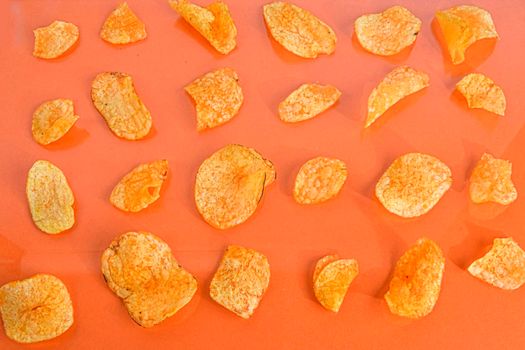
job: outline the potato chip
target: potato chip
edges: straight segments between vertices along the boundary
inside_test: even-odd
[[[186,0],[169,0],[170,6],[177,12],[213,46],[216,50],[222,54],[227,54],[233,50],[236,46],[236,41],[237,31],[227,5],[221,1],[217,1],[204,8],[197,5],[193,4]]]
[[[461,64],[465,59],[465,51],[474,43],[479,40],[489,38],[499,38],[497,33],[490,13],[485,10],[475,6],[465,5],[461,6],[453,7],[446,10],[436,12],[436,18],[443,33],[446,44],[453,64]]]
[[[170,247],[158,237],[148,232],[127,232],[114,240],[101,256],[102,272],[109,287],[123,302],[133,320],[143,327],[151,327],[174,315],[180,309],[190,302],[197,289],[197,280],[177,262],[173,256]]]
[[[315,58],[320,54],[332,54],[335,50],[337,38],[333,30],[325,23],[308,11],[290,3],[282,2],[275,2],[264,5],[263,10],[264,18],[268,29],[273,38],[287,50],[303,58]]]
[[[415,70],[407,66],[402,66],[394,69],[386,75],[376,88],[374,88],[368,99],[368,114],[365,125],[365,128],[370,126],[374,122],[392,106],[405,97],[423,89],[429,86],[429,78],[427,74],[423,72]]]
[[[340,259],[339,255],[337,254],[331,254],[333,255],[328,255],[318,260],[315,267],[313,277],[313,282],[314,284],[317,279],[317,278],[322,270],[330,263]]]
[[[512,169],[512,165],[509,161],[501,159],[495,159],[492,155],[485,153],[476,165],[471,174],[469,191],[471,200],[475,203],[495,202],[506,206],[516,200],[517,196],[517,191],[511,179]]]
[[[129,7],[127,3],[122,3],[108,16],[103,25],[100,33],[100,37],[107,42],[114,44],[126,44],[136,42],[145,39],[147,35],[145,25]]]
[[[185,91],[190,95],[196,104],[197,122],[197,130],[200,131],[221,125],[232,119],[238,112],[243,102],[243,93],[238,81],[237,73],[233,69],[227,68],[223,68],[206,74],[191,83],[185,87]]]
[[[58,140],[67,133],[79,118],[74,112],[73,101],[68,99],[54,99],[56,100],[47,101],[43,103],[37,108],[33,114],[32,125],[32,132],[34,140],[39,144],[46,145]]]
[[[116,207],[124,211],[133,212],[137,212],[147,207],[160,198],[160,190],[163,183],[167,177],[168,169],[168,160],[158,160],[153,162],[139,165],[123,177],[113,190],[110,197],[110,202]]]
[[[38,28],[33,31],[35,39],[33,54],[36,57],[46,59],[51,59],[56,58],[62,55],[72,48],[79,38],[79,30],[77,26],[71,23],[60,21],[55,21],[47,26]]]
[[[263,254],[252,249],[232,245],[228,247],[210,284],[210,295],[212,299],[227,309],[233,312],[244,319],[248,319],[253,313],[258,306],[264,295],[268,287],[270,279],[270,267],[267,258]]]
[[[294,198],[298,203],[305,204],[314,204],[323,202],[332,198],[338,194],[345,182],[347,177],[347,171],[345,163],[338,159],[323,157],[317,157],[306,162],[300,169],[296,178],[293,194]]]
[[[389,290],[385,295],[385,299],[391,312],[400,316],[417,319],[428,315],[433,309],[438,299],[441,287],[445,259],[441,250],[437,244],[430,239],[422,238],[417,241],[416,244],[403,254],[396,264]]]
[[[149,132],[152,125],[152,121],[150,113],[136,93],[133,83],[132,77],[126,74],[117,72],[99,73],[92,83],[92,89],[91,94],[93,103],[97,109],[104,118],[112,132],[119,137],[129,140],[137,140],[146,136]]]
[[[421,28],[421,20],[415,16],[407,9],[401,6],[393,6],[380,13],[369,14],[359,17],[355,22],[355,32],[358,40],[364,49],[374,54],[384,56],[390,56],[399,53],[405,48],[413,44]]]
[[[55,276],[44,274],[38,274],[26,279],[11,282],[0,287],[0,312],[3,322],[6,335],[11,339],[20,343],[34,343],[58,337],[69,329],[73,323],[73,306],[67,289],[63,282]]]
[[[469,108],[481,108],[504,117],[506,106],[506,99],[502,89],[489,78],[482,74],[476,73],[471,73],[460,80],[456,85],[456,89],[466,98]]]
[[[525,253],[519,245],[511,238],[496,238],[490,251],[479,259],[474,261],[467,269],[473,276],[501,289],[512,290],[519,288],[525,283]]]
[[[450,187],[452,182],[451,173],[450,169],[445,164],[435,157],[429,155],[418,153],[408,153],[396,159],[381,177],[376,185],[375,193],[377,197],[387,210],[402,217],[414,217],[422,215],[426,213],[433,208]]]
[[[350,284],[358,274],[358,265],[356,260],[352,259],[339,259],[338,257],[328,256],[319,261],[316,270],[320,269],[314,277],[314,294],[323,307],[334,312],[338,312],[347,292],[348,288]]]
[[[309,84],[303,84],[289,95],[286,99],[279,104],[279,115],[281,119],[286,122],[293,123],[303,121],[315,117],[335,104],[339,100],[341,93],[338,89],[331,85]]]
[[[60,169],[48,161],[42,160],[38,160],[33,165],[27,174],[26,193],[33,221],[38,228],[42,231],[49,234],[56,234],[64,231],[72,227],[75,221],[73,205],[74,203],[74,197],[66,178]]]

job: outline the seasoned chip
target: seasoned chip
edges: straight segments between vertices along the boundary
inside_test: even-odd
[[[511,179],[512,169],[512,165],[509,161],[501,159],[495,159],[492,155],[485,153],[476,165],[472,172],[470,179],[470,185],[469,189],[471,200],[475,203],[495,202],[500,204],[507,205],[516,200],[517,196],[517,191]]]
[[[336,87],[330,85],[310,84],[303,84],[289,95],[286,99],[279,104],[279,115],[281,119],[286,122],[293,123],[310,119],[316,116],[329,108],[339,100],[341,93]]]
[[[56,141],[66,134],[69,130],[79,118],[74,112],[73,101],[68,99],[56,99],[42,103],[33,113],[32,126],[32,131],[33,137],[38,144],[46,145]]]
[[[338,194],[346,180],[347,176],[347,171],[345,163],[338,159],[323,157],[317,157],[306,162],[299,171],[296,178],[293,194],[294,198],[298,203],[305,204],[311,204],[320,203],[332,198]]]
[[[6,334],[9,338],[20,343],[33,343],[55,338],[67,331],[73,323],[73,306],[67,289],[63,282],[55,276],[44,274],[38,274],[26,279],[11,282],[0,287],[0,312]]]
[[[38,28],[33,31],[35,39],[33,55],[40,58],[47,59],[57,58],[65,53],[76,43],[79,38],[79,30],[77,26],[71,23],[60,21],[56,21],[45,27]]]
[[[333,30],[327,25],[308,11],[289,3],[283,2],[274,2],[269,4],[264,5],[263,12],[265,21],[268,29],[273,38],[287,50],[301,57],[308,58],[315,58],[320,54],[329,54],[334,53],[337,39]]]
[[[74,197],[65,176],[60,169],[48,161],[42,160],[38,160],[33,165],[27,174],[26,193],[33,221],[38,228],[42,231],[49,234],[56,234],[64,231],[72,227],[75,221],[73,205],[74,203]]]
[[[418,153],[408,153],[396,159],[381,177],[376,185],[375,193],[377,197],[387,210],[402,217],[414,217],[422,215],[426,213],[435,206],[442,196],[447,192],[451,185],[452,181],[450,169],[445,164],[435,157],[429,155]]]
[[[396,68],[387,74],[377,87],[371,93],[368,100],[368,114],[365,125],[365,128],[369,126],[392,106],[405,97],[429,86],[429,78],[427,74],[423,72],[415,70],[407,66],[402,66]]]
[[[337,254],[331,254],[333,255],[328,255],[318,260],[315,267],[313,277],[313,282],[314,284],[317,279],[317,278],[322,270],[330,263],[340,259],[339,255]]]
[[[482,74],[476,73],[471,73],[464,77],[457,83],[456,88],[466,99],[469,107],[472,108],[481,108],[504,117],[506,106],[506,100],[502,89],[489,78]]]
[[[107,42],[114,44],[126,44],[131,43],[145,39],[147,35],[145,25],[135,14],[129,7],[127,3],[125,2],[121,4],[108,16],[103,25],[100,33],[100,37]]]
[[[137,140],[146,136],[149,132],[152,125],[152,121],[150,113],[136,93],[133,83],[132,77],[126,74],[117,72],[99,73],[92,83],[92,89],[91,94],[93,103],[97,109],[104,118],[112,132],[119,137],[129,140]]]
[[[102,272],[109,287],[123,302],[133,320],[143,327],[150,327],[173,315],[191,300],[197,289],[197,280],[177,262],[173,256],[170,247],[158,237],[148,232],[128,232],[115,239],[103,253],[101,258]]]
[[[200,131],[218,126],[225,123],[234,117],[238,112],[243,102],[243,95],[242,90],[238,82],[238,77],[235,71],[229,68],[223,68],[206,74],[185,87],[185,91],[190,95],[195,102],[196,106],[197,120],[197,130]]]
[[[243,318],[248,319],[253,313],[258,306],[264,295],[268,287],[270,279],[270,267],[267,258],[263,254],[252,249],[232,245],[228,247],[212,280],[210,286],[210,294],[211,298],[224,307]]]
[[[334,312],[338,312],[346,294],[348,288],[350,284],[358,274],[358,265],[356,260],[352,259],[340,259],[336,256],[327,256],[319,261],[316,267],[316,274],[314,274],[314,292],[316,297],[323,307]]]
[[[378,55],[387,56],[397,54],[405,48],[413,44],[421,28],[421,20],[415,16],[407,9],[401,6],[394,6],[380,13],[363,15],[355,21],[355,32],[358,40],[364,49],[370,52]]]

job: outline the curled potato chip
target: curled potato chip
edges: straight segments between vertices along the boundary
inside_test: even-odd
[[[264,5],[263,10],[264,18],[268,29],[273,38],[287,50],[303,58],[315,58],[320,54],[329,54],[334,53],[337,39],[333,30],[325,23],[308,11],[290,3],[282,2],[275,2]]]
[[[49,234],[56,234],[64,231],[72,227],[75,221],[73,205],[74,203],[74,197],[66,178],[60,169],[50,162],[43,160],[38,160],[33,165],[27,174],[26,193],[33,221],[38,228],[42,231]]]
[[[485,153],[476,165],[471,174],[470,181],[469,191],[471,199],[474,203],[478,203],[495,202],[506,206],[516,200],[517,196],[517,191],[511,179],[512,169],[512,165],[509,161],[501,159],[495,159],[492,155]]]
[[[227,122],[233,118],[238,112],[243,102],[243,93],[238,81],[237,73],[232,68],[223,68],[206,74],[185,87],[185,91],[190,95],[195,102],[196,106],[197,120],[197,130],[200,131],[218,126]]]
[[[127,3],[122,3],[108,16],[103,25],[100,33],[100,37],[107,42],[114,44],[126,44],[136,42],[145,39],[147,35],[145,25],[129,7]]]
[[[347,177],[347,171],[345,163],[338,159],[323,157],[317,157],[306,162],[300,169],[296,178],[293,194],[294,198],[298,203],[305,204],[311,204],[320,203],[332,198],[338,194],[345,182]]]
[[[359,17],[355,22],[355,32],[358,40],[364,49],[377,55],[388,56],[396,54],[405,48],[413,44],[421,28],[421,20],[415,16],[407,9],[401,6],[393,6],[380,13],[369,14]]]
[[[46,59],[56,58],[62,55],[72,48],[79,38],[79,30],[77,26],[71,23],[60,21],[55,21],[47,26],[38,28],[33,31],[35,39],[33,54],[36,57]]]
[[[275,169],[272,163],[264,158],[253,149],[240,145],[228,145],[217,151],[202,163],[197,173],[195,185],[195,200],[197,208],[204,220],[214,227],[221,229],[229,228],[244,222],[254,213],[263,194],[264,188],[272,183],[276,176]]]
[[[73,101],[68,99],[54,99],[56,100],[47,101],[43,103],[37,108],[33,114],[32,125],[32,131],[33,137],[38,144],[46,145],[56,141],[66,134],[78,119],[79,118],[74,112]]]
[[[375,89],[374,88],[368,99],[368,114],[365,125],[365,128],[369,126],[391,107],[403,98],[424,88],[429,86],[429,78],[427,74],[423,72],[415,70],[407,66],[402,66],[396,68],[387,74]]]
[[[358,265],[356,260],[352,259],[341,259],[336,255],[331,255],[321,259],[317,264],[314,276],[314,294],[323,307],[334,312],[338,312],[346,294],[350,284],[358,274]]]
[[[476,73],[471,73],[461,79],[456,85],[456,89],[466,98],[469,108],[481,108],[504,117],[506,106],[506,99],[502,89],[489,78],[482,74]]]
[[[92,83],[92,87],[91,94],[93,103],[97,109],[104,118],[112,132],[119,137],[129,140],[137,140],[146,136],[149,132],[152,125],[152,121],[150,113],[136,93],[133,83],[132,77],[126,74],[117,72],[107,72],[98,74]]]
[[[450,187],[452,182],[451,173],[450,169],[445,164],[435,157],[429,155],[418,153],[408,153],[396,159],[381,177],[376,185],[375,193],[377,197],[387,210],[402,217],[414,217],[422,215],[426,213],[433,208]]]
[[[174,315],[180,309],[190,302],[197,289],[197,280],[177,262],[173,256],[170,247],[162,240],[149,232],[127,232],[114,240],[103,253],[101,259],[101,268],[106,282],[111,290],[122,299],[130,315],[135,322],[144,327],[151,327]]]
[[[328,264],[332,262],[340,259],[339,255],[337,254],[331,254],[333,255],[328,255],[318,260],[315,266],[313,277],[313,282],[314,284],[316,280],[320,273]]]
[[[233,312],[244,319],[248,319],[253,313],[258,306],[264,295],[268,287],[270,279],[270,267],[267,259],[265,255],[252,249],[233,245],[228,247],[210,284],[210,295],[212,299],[227,309]]]
[[[339,100],[341,93],[336,87],[330,85],[310,84],[303,84],[289,95],[286,99],[279,104],[279,115],[282,121],[293,123],[310,119],[316,116],[331,107]]]
[[[33,343],[55,338],[67,331],[73,323],[73,306],[67,289],[63,282],[55,276],[44,274],[38,274],[26,279],[11,282],[0,287],[0,312],[3,322],[6,335],[11,339],[20,343]]]
[[[438,299],[441,287],[445,259],[441,250],[437,244],[430,239],[422,238],[413,246],[403,254],[396,264],[388,292],[385,295],[385,299],[391,312],[400,316],[417,319],[428,315],[433,309]]]

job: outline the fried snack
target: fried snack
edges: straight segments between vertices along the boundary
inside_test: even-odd
[[[127,232],[114,240],[103,253],[101,259],[101,268],[106,282],[111,290],[122,299],[131,317],[135,322],[144,327],[151,327],[174,315],[180,309],[190,302],[197,289],[197,280],[177,262],[173,256],[170,247],[158,237],[148,232]]]
[[[445,164],[435,157],[429,155],[418,153],[408,153],[396,159],[381,177],[376,185],[375,193],[377,197],[387,210],[399,216],[408,218],[422,215],[426,213],[435,206],[442,196],[447,192],[451,185],[452,181],[450,169]]]
[[[338,194],[345,182],[347,177],[347,171],[345,163],[338,159],[323,157],[317,157],[306,162],[300,169],[296,177],[293,194],[294,198],[298,203],[305,204],[314,204],[323,202],[332,198]]]
[[[107,42],[114,44],[126,44],[136,42],[145,39],[147,36],[145,25],[129,7],[127,3],[122,3],[108,16],[103,25],[100,33],[100,37]]]
[[[60,21],[55,21],[47,26],[38,28],[33,31],[35,39],[33,54],[36,57],[46,59],[51,59],[56,58],[62,55],[72,48],[79,38],[79,30],[77,26],[71,23]]]
[[[465,59],[465,51],[474,43],[479,40],[489,38],[499,38],[497,33],[490,13],[485,10],[478,7],[467,5],[461,6],[453,7],[446,10],[436,12],[436,18],[443,33],[446,44],[453,64],[461,64]]]
[[[210,297],[219,304],[243,318],[248,319],[253,313],[258,306],[264,295],[268,287],[270,279],[270,267],[267,258],[263,254],[252,249],[233,245],[228,247],[210,284]]]
[[[338,312],[343,301],[350,284],[358,274],[358,265],[356,260],[352,259],[341,259],[336,255],[329,255],[319,260],[315,269],[313,282],[314,294],[323,307],[334,312]]]
[[[73,205],[74,203],[74,197],[65,176],[60,169],[48,161],[42,160],[38,160],[33,165],[27,174],[26,193],[33,221],[38,228],[42,231],[49,234],[56,234],[64,231],[72,227],[75,221]]]
[[[401,66],[394,69],[386,75],[376,88],[374,88],[368,99],[368,114],[365,125],[365,128],[370,126],[374,122],[392,106],[405,97],[423,89],[429,86],[429,78],[427,74],[423,72],[415,70],[407,66]]]
[[[37,108],[33,114],[32,125],[32,134],[35,141],[42,145],[46,145],[58,140],[67,133],[79,118],[74,112],[73,101],[68,99],[55,99],[43,103]]]
[[[197,122],[197,130],[200,131],[218,126],[227,122],[237,114],[243,102],[243,93],[238,81],[237,73],[232,68],[225,68],[210,72],[197,79],[185,87],[185,91],[190,95],[196,104]]]
[[[268,29],[273,38],[287,50],[303,58],[315,58],[320,54],[332,54],[335,50],[337,38],[333,30],[327,25],[308,11],[290,3],[282,2],[275,2],[264,5],[263,10],[264,18]]]
[[[310,119],[320,114],[335,104],[339,99],[342,93],[335,87],[330,85],[310,84],[303,84],[289,95],[286,99],[279,104],[279,116],[282,121],[292,123],[298,122]]]
[[[26,279],[11,282],[0,287],[0,311],[6,335],[11,339],[20,343],[33,343],[55,338],[67,331],[73,323],[73,306],[67,289],[63,282],[55,276],[44,274],[38,274]]]
[[[149,132],[152,125],[152,121],[150,113],[136,93],[133,83],[132,77],[126,74],[117,72],[107,72],[98,74],[92,83],[92,87],[91,94],[93,103],[97,109],[104,118],[112,132],[117,136],[129,140],[137,140],[146,136]]]
[[[466,99],[469,108],[481,108],[504,117],[506,106],[506,99],[502,89],[489,78],[482,74],[476,73],[471,73],[464,77],[456,84],[456,88]]]
[[[472,172],[470,179],[469,191],[471,200],[475,203],[495,202],[506,206],[516,200],[517,196],[517,191],[511,179],[512,169],[512,165],[509,161],[501,159],[495,159],[492,155],[485,153],[478,162]]]
[[[322,270],[330,263],[340,259],[339,255],[337,254],[331,254],[333,255],[329,255],[325,256],[318,260],[315,266],[313,276],[313,282],[315,283],[316,280]]]
[[[413,44],[421,28],[421,20],[415,16],[407,9],[401,6],[393,6],[380,13],[369,14],[359,17],[355,22],[355,32],[358,40],[364,49],[374,54],[384,56],[390,56],[399,53],[405,48]]]

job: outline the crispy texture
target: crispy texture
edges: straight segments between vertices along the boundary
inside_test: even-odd
[[[525,253],[517,243],[511,238],[496,238],[490,251],[479,259],[474,261],[467,269],[473,276],[501,289],[512,290],[519,288],[525,283]]]
[[[114,44],[126,44],[136,42],[145,39],[147,36],[145,25],[129,7],[127,3],[125,2],[119,5],[116,9],[112,11],[105,21],[100,32],[100,37],[107,42]]]
[[[243,93],[238,81],[237,73],[232,68],[225,68],[210,72],[197,79],[185,87],[185,91],[190,95],[196,104],[197,122],[197,130],[200,131],[221,125],[232,119],[238,112],[243,102]]]
[[[273,38],[287,50],[303,58],[315,58],[320,54],[332,54],[335,50],[337,38],[333,30],[325,23],[308,11],[290,3],[282,2],[275,2],[264,5],[263,10],[264,18],[268,29]]]
[[[485,153],[478,162],[472,172],[470,179],[469,191],[471,200],[475,203],[495,202],[504,205],[508,205],[517,199],[517,191],[511,179],[512,171],[512,165],[509,161],[501,159],[495,159],[492,155]]]
[[[368,99],[368,113],[365,125],[365,128],[370,126],[374,122],[392,106],[405,97],[429,86],[429,78],[427,74],[423,72],[415,70],[407,66],[401,66],[394,69],[386,75],[376,88],[374,88]]]
[[[433,309],[438,299],[441,287],[445,259],[441,250],[437,244],[431,240],[423,238],[417,241],[416,244],[403,254],[396,264],[389,290],[385,295],[385,299],[391,312],[397,315],[413,319],[421,318],[429,314]]]
[[[77,26],[71,23],[60,21],[55,21],[47,26],[38,28],[33,31],[35,39],[33,54],[36,57],[46,59],[51,59],[56,58],[62,55],[72,48],[79,38],[79,30]]]
[[[55,338],[67,331],[73,323],[73,306],[67,289],[63,282],[55,276],[44,274],[38,274],[26,279],[11,282],[0,287],[0,312],[6,334],[9,338],[20,343],[33,343]]]
[[[247,319],[251,316],[259,304],[268,287],[270,279],[270,267],[267,258],[263,254],[252,249],[232,245],[228,247],[210,284],[210,295],[212,299],[227,309],[241,317]]]
[[[357,260],[351,259],[340,259],[333,256],[329,256],[320,260],[317,266],[320,270],[314,278],[314,294],[323,307],[334,312],[338,312],[347,292],[348,288],[350,284],[359,273]]]
[[[149,132],[152,125],[152,121],[150,113],[136,93],[133,83],[132,77],[123,73],[113,72],[99,73],[92,83],[92,87],[91,94],[93,103],[97,109],[104,118],[112,132],[119,137],[129,140],[137,140],[146,136]]]
[[[75,221],[73,205],[74,203],[74,197],[66,178],[60,169],[50,162],[43,160],[38,160],[33,165],[27,174],[26,193],[33,221],[38,228],[42,231],[49,234],[56,234],[64,231],[72,227]]]
[[[335,104],[339,99],[342,93],[335,87],[330,85],[310,84],[303,84],[289,95],[286,99],[279,104],[279,113],[280,119],[286,122],[293,123],[303,121],[315,117]]]
[[[330,263],[340,259],[339,255],[337,254],[331,254],[333,255],[328,255],[323,257],[317,261],[314,271],[313,276],[313,282],[314,284],[317,279],[317,278],[322,270]]]
[[[101,259],[101,269],[107,284],[116,295],[122,299],[130,315],[135,322],[144,327],[150,327],[173,315],[191,300],[197,289],[197,280],[177,262],[173,256],[170,247],[158,237],[148,232],[128,232],[115,239],[103,253]]]
[[[339,159],[323,157],[317,157],[306,162],[300,169],[296,177],[293,194],[294,198],[298,203],[305,204],[314,204],[323,202],[332,198],[338,194],[345,182],[347,177],[347,171],[345,163]]]
[[[393,6],[380,13],[369,14],[361,16],[356,20],[354,25],[357,38],[364,49],[376,55],[387,56],[397,54],[405,48],[413,44],[421,28],[421,20],[415,16],[407,9],[401,6]]]
[[[506,99],[502,89],[489,78],[482,74],[476,73],[471,73],[460,80],[456,85],[456,89],[466,98],[469,108],[481,108],[504,117],[506,106]]]
[[[408,153],[396,159],[381,177],[376,185],[375,193],[377,197],[387,210],[402,217],[414,217],[422,215],[426,213],[433,208],[450,187],[452,182],[451,173],[450,169],[445,164],[435,157],[429,155],[418,153]]]
[[[43,103],[37,108],[33,114],[32,125],[32,134],[35,141],[40,144],[46,145],[58,140],[67,133],[79,118],[74,112],[73,101],[68,99],[54,99],[56,100],[47,101]]]

